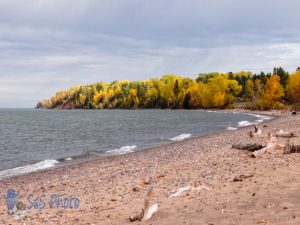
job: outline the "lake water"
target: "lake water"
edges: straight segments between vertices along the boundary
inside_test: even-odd
[[[0,109],[0,179],[6,177],[18,174],[51,167],[61,162],[60,158],[69,161],[74,160],[78,156],[83,156],[92,154],[109,155],[122,154],[143,149],[149,147],[182,140],[186,138],[199,136],[227,129],[233,130],[240,126],[244,126],[256,122],[260,122],[271,118],[251,114],[231,113],[196,110],[45,110],[23,109]]]

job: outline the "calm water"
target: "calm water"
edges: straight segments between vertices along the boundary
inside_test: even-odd
[[[198,136],[226,129],[229,127],[237,127],[240,121],[240,125],[267,118],[252,115],[242,114],[209,112],[197,110],[192,111],[184,110],[103,110],[99,111],[95,110],[74,110],[68,111],[21,109],[0,109],[0,171],[25,165],[33,164],[44,160],[65,158],[93,153],[108,154],[119,154],[142,149],[147,147],[184,139],[190,137]]]

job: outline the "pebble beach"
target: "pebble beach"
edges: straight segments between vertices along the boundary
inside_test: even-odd
[[[300,224],[300,166],[300,154],[283,154],[283,147],[287,142],[287,138],[276,138],[277,147],[253,159],[248,151],[233,149],[232,145],[238,142],[249,141],[249,132],[253,130],[253,126],[248,126],[234,130],[230,130],[165,145],[119,156],[114,156],[42,171],[0,180],[0,224],[84,224],[88,225],[97,224],[167,224],[205,224],[209,225],[230,224],[281,224]],[[268,134],[280,129],[292,132],[297,135],[289,141],[300,144],[300,116],[293,117],[289,112],[263,112],[274,117],[272,120],[258,124],[263,133],[253,138],[265,143],[268,139]],[[40,200],[41,195],[44,203],[27,210],[24,218],[17,220],[7,213],[6,202],[6,192],[10,189],[18,190],[18,199],[27,206],[36,199]],[[158,209],[148,221],[137,221],[131,222],[129,218],[141,212],[150,187],[152,189],[149,204],[158,204]],[[62,205],[50,205],[53,195],[59,196],[63,199],[78,199],[78,207],[70,207],[71,200],[67,208]]]

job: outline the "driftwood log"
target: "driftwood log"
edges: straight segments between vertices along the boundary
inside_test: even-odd
[[[241,143],[232,145],[232,148],[238,149],[245,150],[252,152],[251,155],[251,156],[255,158],[258,156],[263,154],[269,150],[273,149],[277,145],[276,141],[276,137],[270,133],[268,133],[268,137],[269,141],[268,142],[264,144],[256,143]]]
[[[281,146],[277,144],[277,140],[276,136],[272,135],[274,134],[268,133],[268,136],[269,140],[264,148],[261,149],[252,153],[251,156],[255,158],[265,153],[269,150],[271,150],[275,148],[276,146],[279,147]]]
[[[145,197],[144,202],[144,206],[141,212],[133,216],[130,216],[129,219],[130,222],[139,221],[144,220],[142,221],[146,221],[150,219],[151,219],[152,215],[158,211],[158,204],[155,204],[157,203],[151,205],[150,197],[151,198],[153,194],[153,186],[150,186]]]
[[[287,144],[284,149],[284,154],[299,153],[300,153],[300,145],[288,144]]]
[[[269,150],[273,148],[271,146],[270,148],[267,144],[267,146],[257,151],[253,151],[255,152],[251,153],[251,157],[255,158],[265,153]]]
[[[291,132],[285,132],[281,130],[279,131],[278,131],[275,133],[276,137],[288,138],[295,137],[297,136],[293,133]]]
[[[238,144],[234,144],[233,143],[232,148],[242,150],[246,150],[252,152],[259,150],[267,146],[259,143],[236,143]]]
[[[241,181],[245,179],[253,177],[253,174],[249,175],[242,175],[236,176],[233,180],[233,182],[236,182]]]

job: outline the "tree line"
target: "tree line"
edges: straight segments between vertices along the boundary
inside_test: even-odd
[[[58,109],[134,109],[145,108],[198,109],[216,108],[221,109],[230,108],[234,108],[234,103],[239,102],[243,103],[243,107],[251,109],[280,109],[285,107],[285,104],[300,103],[300,67],[292,74],[285,71],[282,67],[274,68],[273,73],[266,73],[254,74],[250,72],[224,73],[209,73],[199,74],[197,78],[193,79],[176,75],[165,75],[160,78],[154,78],[147,80],[131,82],[127,80],[108,82],[100,82],[89,85],[76,86],[65,91],[58,92],[51,99],[42,101],[38,103],[37,108]]]

